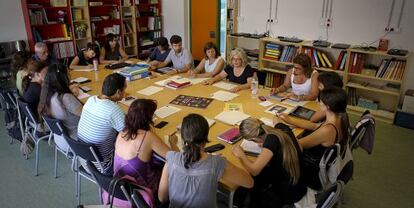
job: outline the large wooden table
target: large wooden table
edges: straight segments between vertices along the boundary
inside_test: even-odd
[[[147,78],[129,82],[126,90],[127,95],[132,95],[138,98],[145,98],[157,100],[158,108],[167,105],[172,105],[168,103],[179,95],[187,95],[203,97],[211,97],[211,94],[222,89],[212,86],[208,86],[201,84],[192,85],[192,86],[177,90],[170,89],[165,87],[163,90],[151,96],[145,96],[136,92],[151,85],[156,86],[154,82],[167,79],[169,75],[159,75],[158,77],[149,79]],[[167,125],[161,129],[154,128],[155,132],[162,138],[175,132],[177,125],[181,123],[183,118],[190,113],[197,113],[212,119],[217,115],[223,111],[224,105],[223,101],[214,100],[206,109],[202,109],[182,106],[175,106],[183,109],[174,114],[163,119],[159,118],[155,122],[168,121]],[[244,113],[256,118],[266,117],[271,119],[272,115],[264,111],[269,107],[264,107],[258,104],[261,102],[258,98],[252,98],[250,90],[238,91],[239,96],[228,102],[235,103],[242,103]],[[232,126],[217,121],[210,129],[208,146],[218,143],[225,145],[224,149],[215,153],[223,155],[230,162],[244,170],[245,170],[238,158],[233,155],[231,151],[233,145],[218,140],[217,136]],[[71,71],[71,79],[78,77],[88,77],[91,81],[80,86],[86,86],[92,89],[88,94],[95,95],[100,95],[102,84],[105,77],[113,72],[113,70],[104,69],[104,66],[99,66],[99,70],[87,72],[83,71]],[[230,197],[229,208],[232,203],[232,197],[237,186],[225,180],[221,180],[219,185],[230,191]],[[308,102],[305,106],[312,109],[320,108],[316,102]],[[269,89],[259,89],[259,95],[269,95]],[[295,128],[293,134],[300,135],[303,131],[303,129]],[[129,107],[125,105],[119,104],[126,112]],[[277,100],[269,100],[274,103],[277,103]],[[81,101],[86,102],[87,98]]]

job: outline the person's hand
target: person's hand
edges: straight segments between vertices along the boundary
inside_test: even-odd
[[[270,96],[271,95],[275,94],[277,90],[275,89],[277,88],[271,88],[270,92]]]
[[[283,113],[279,114],[277,117],[282,121],[283,121],[288,124],[291,124],[291,120],[289,116],[287,115],[289,114]]]
[[[197,74],[196,74],[195,70],[189,70],[187,73],[188,77],[192,78],[196,78]]]
[[[178,136],[177,138],[176,134],[172,134],[174,135],[170,135],[168,139],[169,143],[172,145],[176,145],[178,141]]]
[[[233,155],[234,155],[239,158],[247,157],[246,156],[244,152],[240,146],[238,145],[237,145],[233,147],[232,150]]]
[[[154,65],[150,65],[148,69],[150,71],[154,71],[158,68]]]
[[[229,90],[234,93],[240,91],[241,89],[241,87],[239,86],[237,86],[231,89]]]
[[[88,63],[87,68],[92,69],[94,68],[94,65],[93,64],[89,64]]]
[[[208,80],[203,81],[202,84],[206,85],[210,85],[214,83],[212,79],[208,79]]]
[[[77,97],[80,93],[80,89],[79,84],[75,83],[70,85],[69,84],[69,88],[72,93]]]
[[[172,75],[180,73],[177,71],[179,70],[174,69],[171,70],[166,73],[168,75]]]

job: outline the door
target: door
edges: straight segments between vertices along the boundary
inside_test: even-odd
[[[210,41],[214,43],[219,47],[219,42],[220,36],[219,27],[220,15],[219,4],[220,0],[190,0],[190,22],[191,50],[194,60],[200,61],[204,56],[203,48],[206,43]]]

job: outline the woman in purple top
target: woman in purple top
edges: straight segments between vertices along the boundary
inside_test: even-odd
[[[114,177],[132,176],[138,184],[150,188],[153,192],[155,198],[158,189],[158,185],[161,174],[162,167],[157,167],[154,163],[153,154],[154,152],[165,158],[166,154],[170,149],[151,129],[153,123],[152,118],[157,106],[153,100],[145,99],[136,99],[131,105],[125,118],[125,127],[123,131],[119,133],[115,145],[114,168]],[[170,140],[171,147],[177,150],[176,141]]]

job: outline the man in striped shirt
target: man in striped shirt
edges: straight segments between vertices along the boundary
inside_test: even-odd
[[[101,96],[92,96],[88,99],[83,108],[78,127],[78,136],[80,140],[90,144],[94,144],[103,159],[102,163],[103,165],[103,172],[109,175],[112,174],[114,146],[118,132],[122,131],[124,127],[124,113],[120,107],[118,106],[116,102],[121,100],[124,96],[124,94],[127,84],[124,76],[117,73],[114,73],[107,76],[103,83]]]

